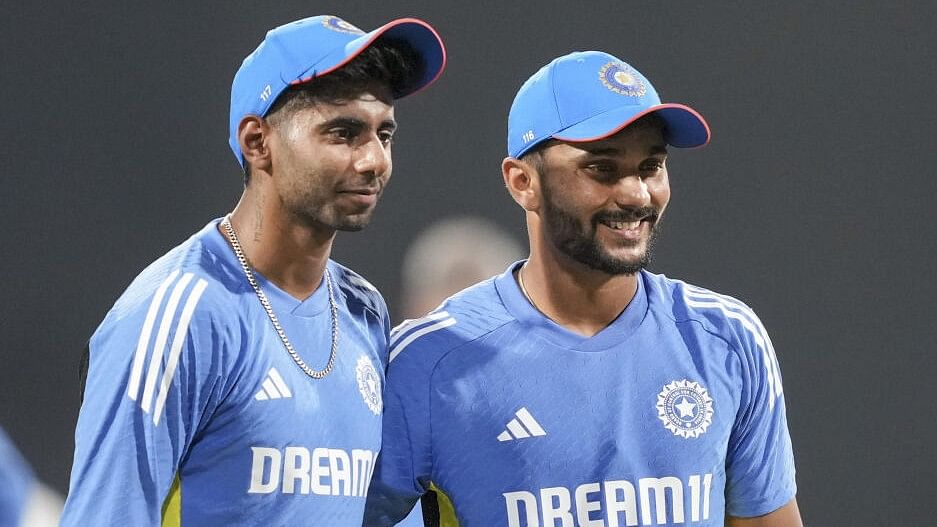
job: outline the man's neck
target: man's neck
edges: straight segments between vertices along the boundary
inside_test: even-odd
[[[255,192],[246,191],[231,215],[231,223],[245,255],[252,268],[296,299],[303,300],[309,297],[318,287],[321,282],[336,232],[330,229],[317,229],[298,222],[280,208],[279,201],[272,195],[266,197]]]
[[[591,269],[564,256],[542,255],[535,252],[518,272],[519,280],[523,280],[525,292],[532,304],[547,317],[570,331],[589,337],[593,336],[611,324],[626,308],[636,293],[638,275],[612,275]]]

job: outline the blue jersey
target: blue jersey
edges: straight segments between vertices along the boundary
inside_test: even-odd
[[[572,333],[543,316],[523,297],[513,276],[516,265],[503,274],[457,294],[425,318],[404,322],[392,332],[385,402],[384,443],[368,502],[364,525],[389,525],[422,493],[435,489],[442,525],[536,527],[667,525],[723,526],[725,514],[746,517],[766,514],[784,505],[795,496],[794,468],[779,370],[772,345],[759,319],[746,305],[732,298],[648,272],[639,273],[637,294],[617,320],[591,338]]]
[[[31,468],[2,428],[0,428],[0,526],[20,526],[30,496],[36,485],[36,480]]]
[[[290,357],[215,221],[142,271],[112,308],[90,341],[90,365],[76,433],[75,457],[62,525],[228,525],[360,525],[368,484],[380,446],[382,395],[389,326],[386,308],[380,295],[362,278],[330,260],[328,264],[338,308],[338,350],[333,371],[323,379],[310,379]],[[256,276],[289,339],[300,356],[313,368],[325,367],[331,347],[331,318],[326,281],[305,301],[296,300],[260,276]]]

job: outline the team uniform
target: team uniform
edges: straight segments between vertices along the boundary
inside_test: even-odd
[[[338,310],[338,350],[333,371],[323,379],[311,379],[292,361],[215,221],[148,267],[118,300],[90,340],[90,366],[76,434],[75,460],[62,525],[251,525],[357,525],[361,517],[367,489],[381,441],[382,390],[390,325],[384,300],[365,280],[333,261],[327,262]],[[298,301],[259,275],[255,275],[298,354],[312,367],[324,366],[331,349],[331,316],[326,279],[306,301]]]
[[[7,526],[17,526],[21,524],[30,496],[36,486],[37,482],[33,471],[4,430],[0,427],[0,525]]]
[[[724,516],[759,516],[775,510],[795,497],[794,467],[780,376],[772,345],[759,319],[746,305],[732,298],[645,271],[639,274],[637,293],[621,316],[593,337],[582,337],[550,321],[529,304],[513,278],[518,262],[501,275],[459,293],[423,319],[404,322],[392,332],[385,403],[384,444],[368,500],[365,525],[389,525],[423,493],[434,489],[442,525],[515,527],[673,525],[723,526]]]

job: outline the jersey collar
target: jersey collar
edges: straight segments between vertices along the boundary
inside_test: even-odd
[[[644,270],[639,275],[638,286],[635,296],[622,313],[608,326],[591,337],[582,336],[567,329],[550,319],[534,308],[523,294],[513,274],[526,260],[521,260],[510,265],[505,272],[495,279],[495,286],[507,310],[534,335],[560,346],[581,351],[602,351],[615,346],[620,346],[634,335],[645,318],[648,310],[647,288],[645,282],[646,278]]]
[[[305,318],[316,316],[329,308],[327,288],[324,280],[314,292],[303,301],[296,299],[278,287],[258,272],[254,271],[255,278],[279,317],[284,313],[288,313],[294,316]],[[241,267],[229,244],[217,227],[223,218],[216,218],[207,224],[196,236],[202,240],[206,248],[230,270],[232,282],[238,284],[238,290],[249,292],[251,297],[255,297],[255,293],[248,283]],[[336,277],[338,273],[330,259],[327,264],[332,273],[333,279],[333,285],[336,289],[336,296],[339,295]]]

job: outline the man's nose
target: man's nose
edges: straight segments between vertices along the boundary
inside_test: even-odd
[[[357,156],[354,166],[355,170],[359,173],[368,173],[378,176],[387,172],[391,162],[391,154],[387,144],[383,142],[378,137],[374,137],[362,144],[356,149]]]
[[[626,207],[641,207],[649,205],[651,201],[650,191],[646,180],[638,175],[631,175],[620,179],[615,186],[615,200],[619,206]]]

